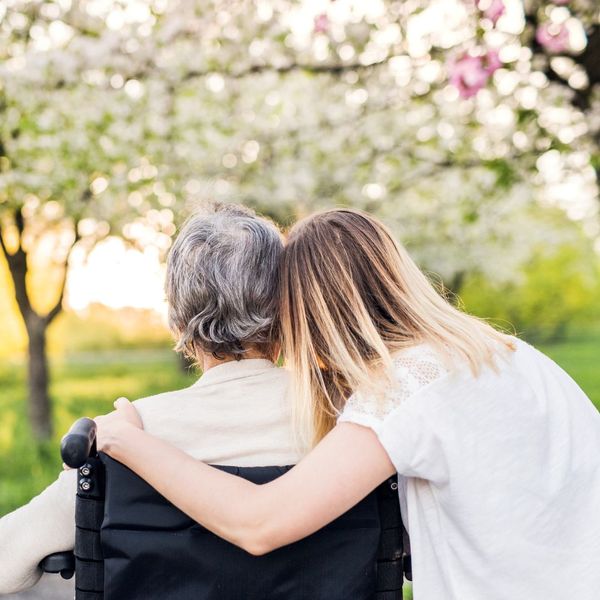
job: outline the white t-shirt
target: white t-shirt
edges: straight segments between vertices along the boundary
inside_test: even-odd
[[[517,350],[498,360],[499,373],[487,368],[475,379],[466,367],[448,370],[433,349],[424,344],[401,352],[395,358],[397,384],[384,401],[357,394],[348,401],[340,419],[373,428],[400,474],[400,502],[411,539],[415,600],[600,600],[600,414],[573,380],[551,360],[522,341],[516,340]]]

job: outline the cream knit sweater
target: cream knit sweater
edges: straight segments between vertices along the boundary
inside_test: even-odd
[[[288,465],[297,463],[302,453],[296,448],[291,421],[290,406],[287,396],[288,374],[269,361],[259,358],[221,364],[209,370],[191,387],[142,399],[135,402],[146,430],[199,459],[212,464],[246,466]],[[76,470],[60,473],[57,480],[26,505],[0,519],[0,594],[19,591],[34,585],[42,575],[37,565],[41,559],[51,553],[73,549],[74,543],[74,517]]]

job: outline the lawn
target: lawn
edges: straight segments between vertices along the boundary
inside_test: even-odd
[[[542,351],[558,363],[580,385],[600,411],[600,333],[594,335],[580,336],[569,341],[538,346]]]

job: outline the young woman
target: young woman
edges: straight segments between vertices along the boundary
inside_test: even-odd
[[[292,228],[284,256],[281,280],[281,303],[284,350],[295,382],[296,413],[301,432],[313,424],[317,445],[297,466],[275,482],[260,487],[218,471],[153,437],[136,426],[134,408],[123,399],[116,403],[117,411],[100,420],[100,443],[103,450],[135,471],[181,509],[212,531],[253,553],[262,554],[312,533],[353,505],[396,470],[401,475],[400,496],[412,541],[414,590],[416,600],[550,600],[568,597],[580,600],[597,600],[600,596],[600,415],[581,390],[556,364],[523,342],[496,331],[484,322],[460,312],[439,295],[382,224],[367,214],[349,210],[332,210],[309,217]]]

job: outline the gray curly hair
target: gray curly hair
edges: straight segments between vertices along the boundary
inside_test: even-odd
[[[166,285],[169,324],[177,339],[176,350],[197,361],[201,352],[210,353],[219,358],[232,357],[239,361],[251,347],[265,354],[271,353],[278,328],[277,291],[280,261],[283,250],[282,238],[279,230],[272,222],[258,216],[249,208],[232,204],[215,204],[191,216],[184,225],[170,251],[167,264]]]

